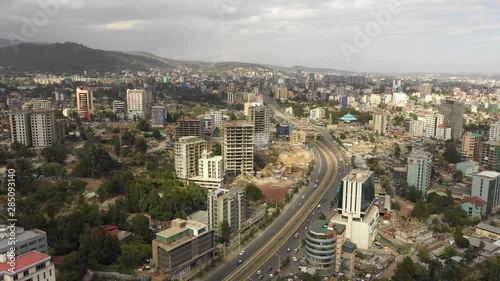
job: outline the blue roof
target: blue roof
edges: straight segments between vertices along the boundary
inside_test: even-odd
[[[348,113],[349,114],[347,114],[340,118],[340,120],[347,121],[356,121],[357,119],[356,117]]]

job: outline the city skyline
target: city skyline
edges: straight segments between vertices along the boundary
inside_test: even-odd
[[[235,61],[286,66],[300,65],[363,72],[433,73],[466,73],[499,74],[495,67],[500,60],[495,51],[500,43],[500,37],[494,34],[500,29],[500,7],[491,0],[469,0],[456,3],[450,0],[394,1],[353,0],[317,1],[313,3],[302,3],[298,1],[264,1],[218,0],[198,2],[192,1],[169,1],[145,0],[140,3],[141,8],[137,9],[137,1],[122,1],[118,4],[84,1],[51,0],[52,6],[44,6],[36,1],[8,1],[0,3],[0,37],[35,42],[77,42],[94,48],[129,52],[134,51],[144,51],[172,59],[214,62],[225,61]]]

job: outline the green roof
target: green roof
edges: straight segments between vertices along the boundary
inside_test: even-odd
[[[345,247],[349,249],[354,250],[356,249],[356,244],[349,241],[345,241],[343,245],[343,247]]]
[[[332,230],[327,228],[328,224],[328,221],[326,220],[316,220],[311,226],[310,228],[312,232],[323,234],[321,233],[326,233],[334,231]]]
[[[481,135],[477,133],[472,133],[471,135],[474,137],[481,137]]]
[[[334,226],[334,230],[345,230],[346,226],[342,224],[339,224],[335,223]]]

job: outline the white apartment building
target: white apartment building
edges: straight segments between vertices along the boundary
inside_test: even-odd
[[[484,171],[477,174],[472,177],[472,184],[471,197],[477,196],[487,202],[486,207],[486,215],[490,215],[500,210],[500,173],[493,171]]]
[[[321,119],[325,119],[326,117],[326,109],[324,108],[317,108],[310,110],[310,116],[309,118],[314,120]]]
[[[187,179],[191,177],[197,176],[199,159],[201,159],[202,153],[206,148],[206,141],[198,137],[193,136],[181,137],[174,145],[175,165],[176,177],[182,179]]]
[[[253,168],[254,154],[254,125],[245,121],[225,121],[222,130],[222,155],[224,160],[225,170],[226,172],[234,175],[247,174],[253,174],[254,172]]]
[[[11,137],[12,142],[17,142],[22,144],[26,146],[31,146],[32,141],[30,116],[29,112],[22,111],[20,112],[13,112],[9,114],[9,118]]]
[[[425,151],[414,150],[409,156],[408,159],[408,166],[407,179],[408,185],[414,187],[425,195],[426,191],[430,186],[431,181],[432,161],[432,154]]]
[[[500,121],[498,121],[490,125],[489,136],[489,140],[496,141],[500,141]]]
[[[213,117],[213,126],[217,128],[221,128],[223,124],[224,119],[223,118],[223,112],[221,111],[214,111],[211,113]]]
[[[424,121],[418,120],[410,120],[405,122],[405,129],[407,133],[411,136],[420,137],[425,135],[424,128],[425,126]]]
[[[440,124],[437,128],[436,131],[435,138],[441,140],[450,140],[452,137],[452,128],[448,125],[444,124]]]
[[[140,119],[145,118],[146,114],[147,106],[151,101],[151,94],[143,89],[127,89],[127,115],[129,120]]]
[[[424,112],[419,115],[417,120],[425,122],[424,123],[424,131],[425,137],[429,138],[433,138],[436,137],[439,126],[444,123],[444,115],[437,113],[428,112]]]
[[[0,255],[0,280],[3,281],[56,281],[56,274],[54,265],[51,261],[51,256],[35,251],[33,251],[16,257],[15,262],[15,267],[12,271],[8,255]]]
[[[194,177],[190,177],[188,181],[206,188],[213,189],[221,188],[224,177],[224,171],[223,160],[222,156],[212,156],[212,153],[204,150],[198,164],[198,175]]]
[[[48,110],[52,109],[52,102],[49,100],[34,100],[30,103],[32,103],[32,109],[35,110]]]

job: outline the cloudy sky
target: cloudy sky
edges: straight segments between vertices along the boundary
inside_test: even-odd
[[[40,0],[0,0],[0,38],[24,38],[31,41],[52,42],[78,42],[93,48],[126,51],[145,51],[169,58],[188,60],[217,61],[242,61],[286,66],[301,65],[333,68],[365,72],[441,72],[464,73],[500,73],[500,0],[248,0]]]

